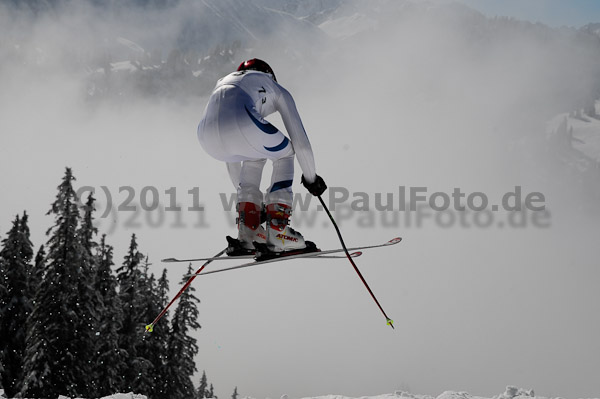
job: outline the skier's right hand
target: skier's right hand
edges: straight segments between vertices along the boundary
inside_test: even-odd
[[[313,196],[320,196],[327,189],[327,185],[321,177],[317,175],[315,181],[311,183],[308,183],[305,179],[303,174],[301,180],[302,183]]]

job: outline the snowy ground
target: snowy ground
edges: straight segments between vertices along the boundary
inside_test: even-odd
[[[466,392],[462,392],[446,391],[435,397],[428,395],[422,395],[399,391],[391,394],[384,394],[375,396],[361,397],[356,399],[443,399],[550,399],[542,396],[535,396],[534,390],[526,390],[511,386],[507,386],[505,392],[499,395],[496,395],[491,398],[482,397],[478,396],[474,396]],[[146,399],[146,396],[132,393],[120,393],[108,396],[101,399]],[[328,395],[311,398],[301,398],[304,399],[354,399],[356,398],[338,395]],[[4,397],[4,391],[0,389],[0,397]],[[58,399],[70,399],[64,396],[59,396]],[[288,399],[287,395],[283,395],[280,399]],[[254,399],[250,397],[243,397],[243,399]]]
[[[578,151],[590,160],[600,164],[600,116],[591,117],[587,115],[575,116],[568,113],[563,113],[557,115],[548,122],[547,129],[547,134],[552,135],[561,134],[559,126],[566,122],[567,131],[571,131],[565,139],[568,146]],[[596,112],[600,112],[600,102],[596,102]]]
[[[587,118],[589,121],[584,121],[570,118],[570,124],[573,128],[573,147],[581,152],[591,159],[595,160],[596,162],[600,162],[600,120],[593,118]]]
[[[436,397],[428,395],[422,395],[399,391],[391,394],[385,394],[367,397],[361,397],[360,399],[430,399],[549,399],[541,396],[535,396],[534,390],[526,390],[511,386],[508,386],[504,393],[489,398],[472,395],[466,392],[445,391]],[[349,397],[336,395],[329,395],[313,398],[303,398],[306,399],[354,399]]]
[[[147,397],[146,396],[137,394],[129,393],[123,394],[125,393],[118,393],[102,398],[103,399],[147,399]],[[0,398],[5,398],[3,389],[0,389]],[[71,399],[69,398],[61,395],[57,397],[59,398],[57,399]]]

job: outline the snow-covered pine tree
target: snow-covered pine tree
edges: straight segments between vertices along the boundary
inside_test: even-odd
[[[232,399],[238,399],[239,393],[238,395],[237,387],[238,386],[236,386],[232,395]]]
[[[98,230],[93,224],[93,213],[95,210],[95,199],[91,193],[87,199],[86,203],[84,207],[84,215],[82,219],[80,231],[80,237],[82,241],[82,244],[90,256],[94,256],[94,251],[98,246],[94,239],[98,232]]]
[[[168,356],[169,356],[167,344],[170,331],[170,326],[168,318],[168,313],[163,316],[160,323],[155,326],[153,331],[149,338],[152,338],[153,342],[154,352],[151,359],[153,366],[152,374],[153,376],[154,392],[152,394],[153,399],[170,399],[170,394],[168,384],[168,378],[166,369]],[[157,306],[157,311],[153,314],[148,315],[148,320],[152,320],[166,305],[169,299],[168,294],[169,289],[167,275],[167,269],[163,269],[161,277],[158,282],[155,299]]]
[[[136,348],[138,361],[143,370],[134,382],[134,392],[141,393],[153,399],[157,398],[155,380],[159,377],[157,371],[161,366],[160,354],[164,353],[165,342],[160,342],[154,334],[146,334],[144,328],[146,320],[151,320],[160,311],[157,290],[157,284],[153,274],[148,274],[150,262],[147,256],[143,263],[139,296],[141,300],[140,307],[141,319],[142,323],[139,324],[136,331],[141,335]]]
[[[171,331],[168,341],[168,350],[169,356],[167,360],[166,371],[168,378],[168,387],[172,398],[177,399],[185,399],[194,397],[195,392],[191,377],[196,370],[195,357],[198,352],[198,347],[196,343],[196,339],[191,336],[192,331],[200,328],[198,321],[199,312],[196,304],[200,301],[192,294],[195,290],[191,285],[187,290],[183,292],[178,301],[177,307],[173,316]],[[194,273],[190,263],[188,267],[187,274]],[[183,283],[188,280],[184,277]]]
[[[37,292],[37,288],[42,280],[45,269],[46,254],[44,245],[40,245],[35,257],[32,268],[30,269],[28,286],[33,292],[32,298],[35,298],[35,292]]]
[[[210,398],[218,399],[218,395],[217,397],[214,393],[214,388],[212,383],[211,382],[207,397]]]
[[[2,250],[0,250],[0,274],[2,287],[0,295],[0,340],[0,362],[2,366],[1,378],[3,387],[10,398],[16,395],[21,389],[23,377],[23,356],[25,351],[26,341],[25,323],[32,310],[31,291],[28,286],[28,274],[31,267],[30,262],[33,256],[33,246],[30,240],[29,229],[27,225],[28,218],[26,212],[21,219],[17,215],[11,229],[2,243]]]
[[[123,311],[122,325],[119,331],[119,346],[126,351],[126,366],[122,377],[123,385],[119,388],[125,392],[133,392],[144,394],[149,391],[151,387],[144,387],[139,379],[142,374],[151,367],[150,361],[138,355],[138,350],[144,334],[144,321],[143,316],[145,300],[143,296],[145,291],[143,273],[141,267],[144,255],[139,252],[135,234],[133,233],[128,252],[121,267],[117,269],[117,278],[119,286],[119,297]]]
[[[71,169],[67,168],[61,183],[58,187],[58,194],[48,213],[54,215],[55,223],[48,231],[46,266],[44,277],[37,288],[33,310],[27,322],[27,343],[24,362],[24,378],[21,395],[25,397],[55,397],[61,394],[73,397],[78,396],[88,396],[91,385],[91,378],[89,358],[93,329],[80,329],[89,322],[86,309],[90,307],[79,294],[90,286],[82,287],[86,282],[81,276],[88,271],[85,266],[85,250],[79,237],[80,218],[77,197],[72,185],[74,179]]]
[[[77,351],[86,361],[86,372],[89,377],[85,395],[89,397],[97,397],[99,380],[95,362],[96,349],[103,338],[99,336],[100,313],[103,302],[101,294],[97,288],[96,281],[98,265],[98,258],[95,252],[98,245],[95,239],[98,230],[93,226],[94,199],[91,193],[87,199],[82,220],[77,235],[80,241],[83,252],[80,267],[80,274],[78,287],[79,291],[78,296],[80,305],[78,319],[81,324],[77,326],[77,330],[88,338],[87,342],[80,342],[83,346]]]
[[[101,298],[101,305],[99,309],[99,322],[98,326],[99,340],[96,347],[95,365],[98,382],[98,396],[107,396],[119,391],[122,383],[121,378],[126,366],[125,361],[127,353],[119,347],[119,337],[118,332],[121,328],[122,318],[121,302],[117,294],[117,281],[112,269],[113,263],[113,248],[106,243],[106,235],[103,235],[98,248],[98,265],[96,274],[95,287]]]

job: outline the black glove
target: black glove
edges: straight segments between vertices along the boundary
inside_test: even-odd
[[[308,183],[305,179],[303,175],[302,174],[301,182],[313,196],[320,196],[327,188],[327,186],[323,179],[320,176],[316,175],[316,180],[312,183]]]

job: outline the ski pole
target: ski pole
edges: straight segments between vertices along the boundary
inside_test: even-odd
[[[326,212],[334,227],[336,231],[341,244],[348,259],[354,268],[354,269],[367,289],[373,299],[385,317],[388,325],[390,325],[394,330],[393,320],[389,318],[377,299],[368,284],[360,271],[355,263],[347,249],[338,226],[330,212],[321,196],[319,194],[318,198],[321,204]]]
[[[152,323],[145,326],[146,332],[153,332],[153,328],[156,324],[164,315],[170,307],[182,294],[190,285],[191,283],[204,268],[215,259],[211,259],[204,263],[187,281],[177,294],[173,298],[164,308],[154,320]],[[225,248],[213,257],[215,258],[219,257],[225,253],[227,248]]]

